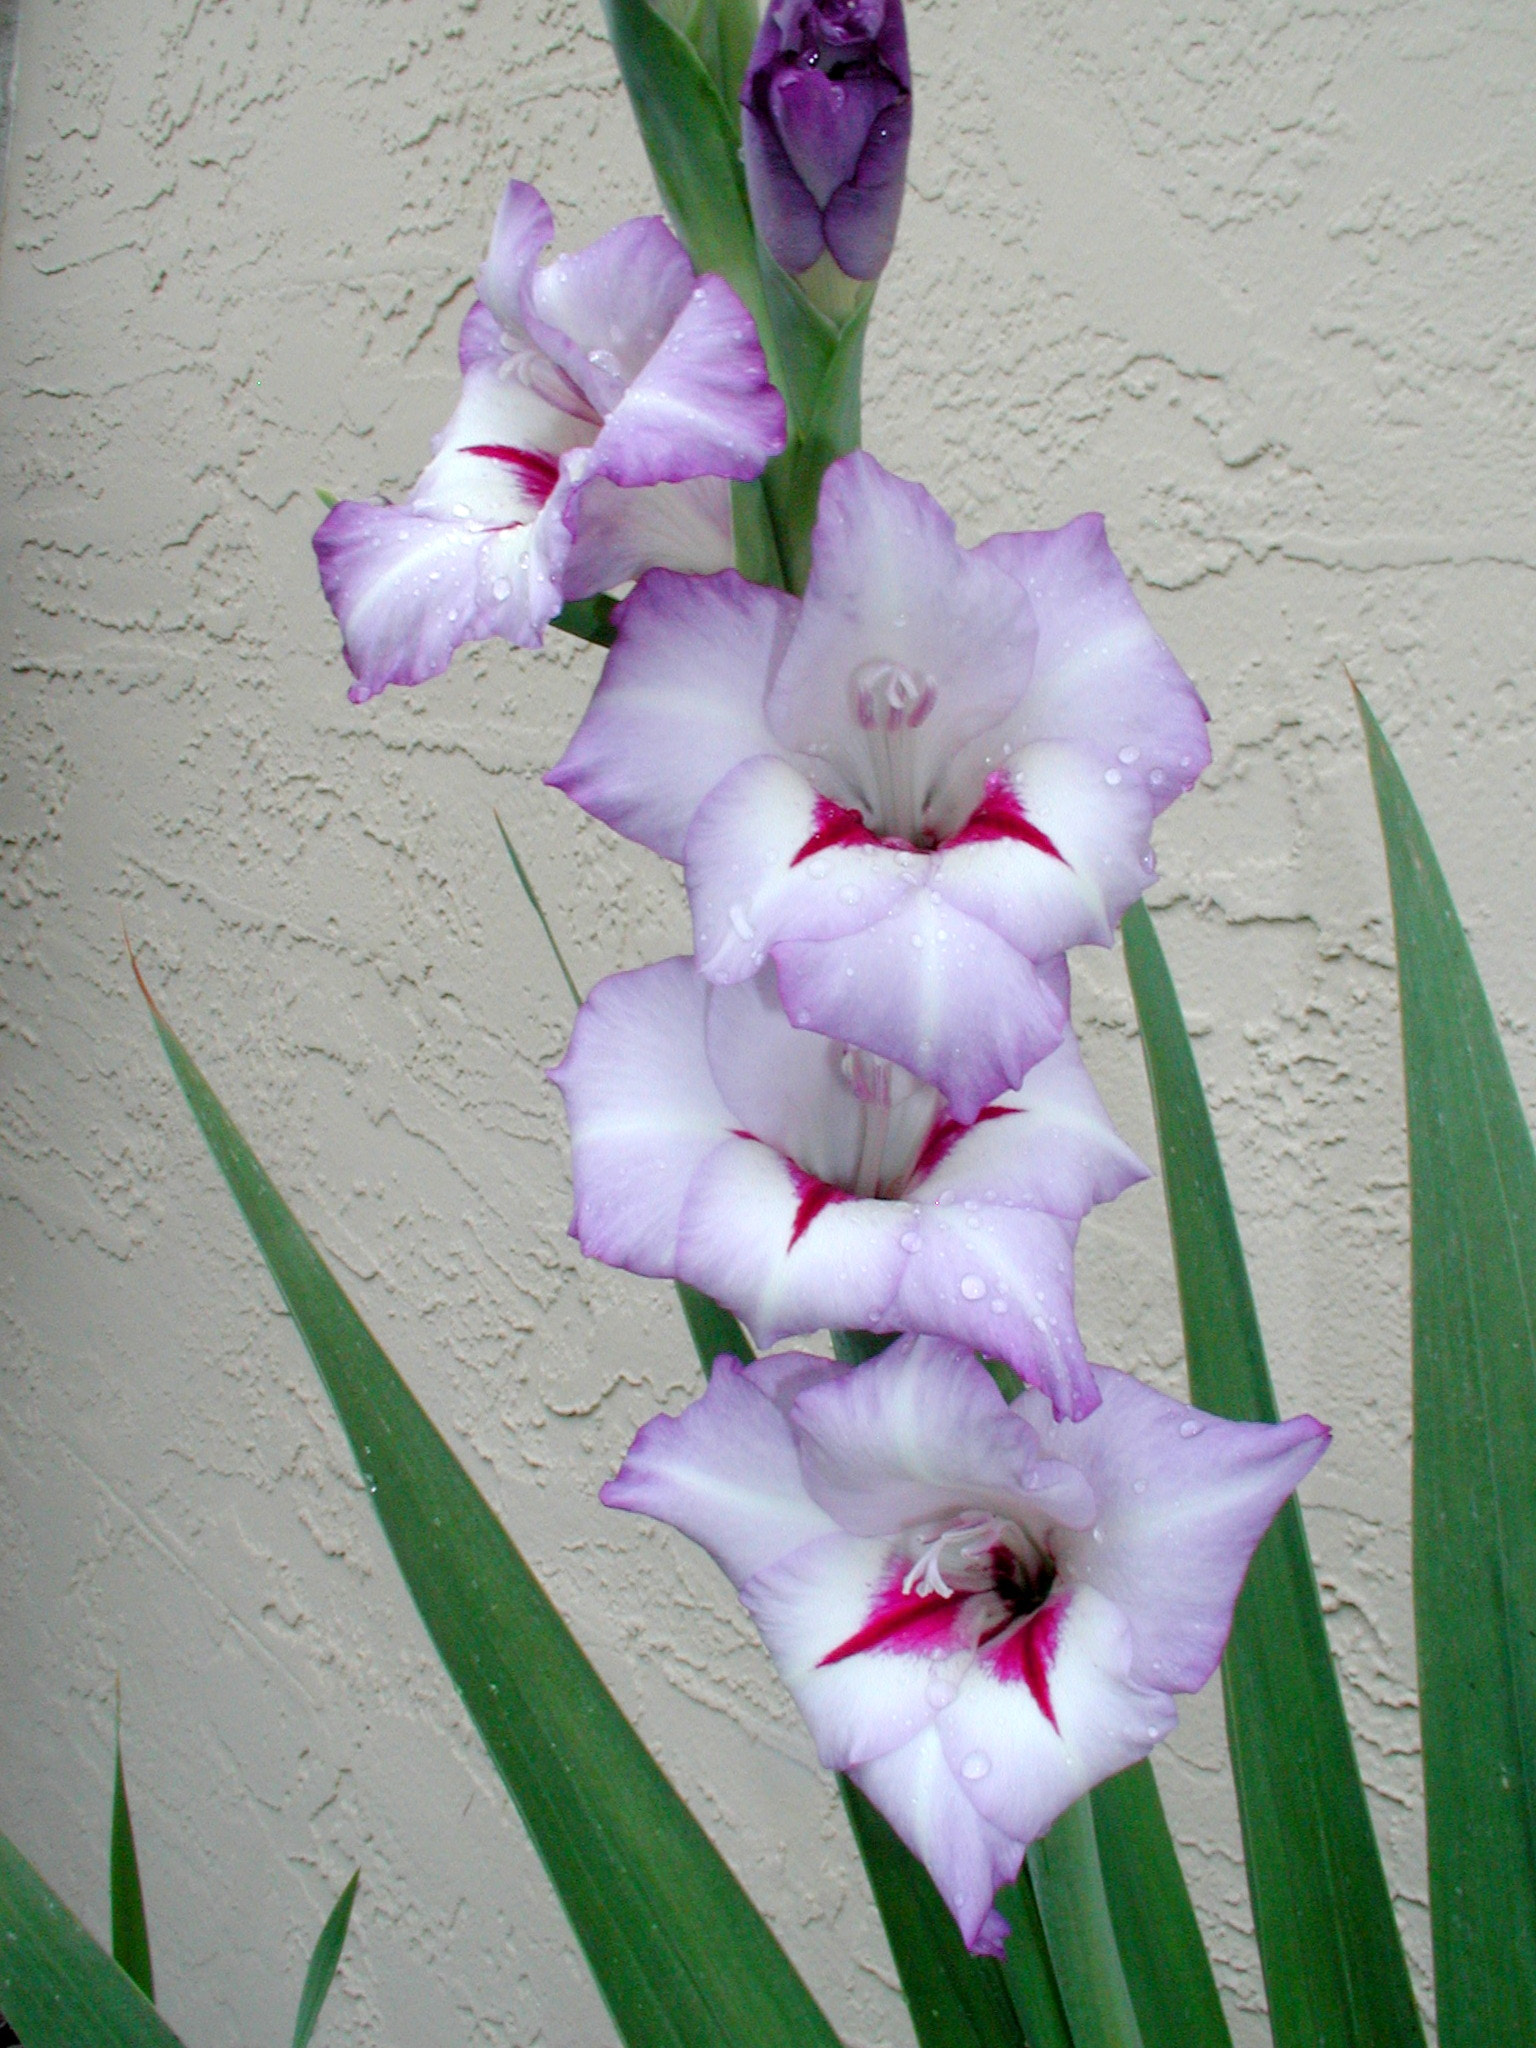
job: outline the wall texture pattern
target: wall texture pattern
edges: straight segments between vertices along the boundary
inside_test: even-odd
[[[592,2048],[614,2037],[532,1853],[418,1627],[312,1372],[171,1085],[125,967],[124,922],[171,1016],[833,2014],[849,2048],[903,2048],[911,2039],[833,1792],[722,1579],[678,1538],[600,1509],[595,1491],[647,1411],[688,1398],[695,1374],[670,1291],[584,1266],[570,1241],[563,1120],[544,1076],[568,1029],[565,993],[495,839],[494,806],[520,844],[583,981],[677,947],[686,931],[678,883],[541,786],[597,674],[588,652],[476,650],[444,681],[354,710],[308,554],[317,486],[353,496],[406,487],[454,396],[453,338],[503,179],[538,180],[573,244],[653,201],[593,0],[23,0],[0,255],[0,573],[4,595],[0,1471],[0,1824],[102,1932],[115,1675],[165,2012],[195,2048],[277,2039],[326,1903],[356,1862],[364,1885],[326,2039],[390,2048]],[[1162,835],[1158,919],[1196,1027],[1285,1407],[1323,1413],[1338,1441],[1305,1496],[1347,1695],[1415,1969],[1428,1957],[1407,1557],[1405,1172],[1386,888],[1345,671],[1372,693],[1436,832],[1527,1096],[1536,1101],[1536,903],[1529,860],[1536,739],[1536,13],[1510,0],[910,0],[920,108],[903,236],[876,313],[865,416],[871,448],[946,497],[968,537],[1100,508],[1153,616],[1208,696],[1217,761]],[[1243,2048],[1267,2039],[1214,1686],[1158,1766]],[[1178,1390],[1181,1348],[1156,1184],[1094,1218],[1085,1239],[1081,1308],[1091,1353]],[[1089,1060],[1132,1141],[1152,1146],[1137,1044],[1117,956],[1084,959],[1075,992]]]

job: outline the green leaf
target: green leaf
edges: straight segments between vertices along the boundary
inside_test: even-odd
[[[606,593],[567,602],[551,621],[552,625],[570,635],[604,647],[612,646],[617,636],[611,617],[617,602]]]
[[[756,0],[652,0],[660,14],[685,35],[695,49],[739,131],[739,95],[758,26]]]
[[[840,1792],[882,1916],[920,2048],[1033,2048],[1019,2024],[1002,1969],[995,1960],[968,1954],[954,1920],[922,1865],[914,1858],[886,1820],[849,1779],[839,1777]]]
[[[324,489],[316,487],[316,496],[327,510],[333,509],[340,501],[335,495]]]
[[[716,1359],[723,1353],[733,1354],[745,1364],[751,1363],[756,1353],[737,1319],[716,1301],[680,1280],[675,1286],[702,1368],[707,1376],[712,1370]]]
[[[1070,2025],[1061,1995],[1027,1862],[1015,1884],[1000,1891],[995,1905],[1012,1927],[1002,1965],[1015,2011],[1023,2025],[1029,2048],[1074,2048]]]
[[[611,41],[664,205],[697,270],[723,275],[756,318],[773,371],[772,337],[766,322],[755,240],[740,157],[739,116],[724,100],[690,39],[644,0],[603,0]]]
[[[328,1916],[314,1949],[308,1966],[295,2022],[292,2048],[307,2048],[317,2024],[342,1954],[361,1873],[355,1870]]]
[[[1397,942],[1410,1163],[1414,1398],[1413,1569],[1437,2011],[1441,2048],[1536,2041],[1536,1380],[1536,1163],[1529,1128],[1471,952],[1428,835],[1380,725],[1359,697],[1388,862]]]
[[[1059,1992],[1069,2020],[1075,2048],[1144,2048],[1137,2019],[1119,1953],[1099,1859],[1091,1798],[1084,1797],[1066,1810],[1047,1834],[1029,1847],[1027,1860]]]
[[[155,1996],[148,1931],[123,1767],[120,1718],[116,1737],[114,1789],[110,1836],[109,1877],[112,1950],[114,1960],[152,2004]]]
[[[806,315],[824,329],[825,349],[807,347],[800,362],[787,350],[786,392],[793,422],[789,446],[764,471],[763,485],[772,514],[784,570],[785,587],[794,592],[803,592],[809,570],[812,537],[822,478],[830,463],[859,445],[861,433],[861,384],[864,343],[873,300],[867,297],[839,330],[806,307]],[[793,282],[778,270],[776,289],[770,291],[770,305],[779,321],[781,342],[797,299],[804,302]]]
[[[579,1009],[582,998],[532,882],[498,812],[492,811],[505,849],[511,861],[525,896],[536,916],[575,1006]]]
[[[1104,1885],[1119,1952],[1145,2048],[1230,2048],[1231,2039],[1214,1977],[1162,1805],[1151,1763],[1145,1760],[1098,1785],[1091,1796]]]
[[[1423,2038],[1330,1653],[1299,1509],[1289,1501],[1256,1552],[1236,1613],[1223,1669],[1223,1696],[1256,1931],[1276,2048],[1417,2048]],[[1137,903],[1122,925],[1157,1127],[1181,1305],[1191,1398],[1200,1408],[1236,1419],[1274,1422],[1277,1411],[1236,1225],[1204,1095],[1172,980],[1147,908]]]
[[[0,2006],[26,2048],[182,2048],[179,2040],[138,1988],[68,1910],[16,1848],[0,1834]]]
[[[835,2048],[835,2036],[762,1918],[623,1715],[467,1474],[350,1303],[152,1000],[155,1028],[202,1133],[252,1231],[340,1418],[398,1564],[427,1630],[531,1833],[625,2042],[638,2048]]]

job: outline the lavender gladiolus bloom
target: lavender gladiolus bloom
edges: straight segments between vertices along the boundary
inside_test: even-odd
[[[1073,1312],[1073,1248],[1081,1217],[1146,1174],[1112,1129],[1070,1036],[1012,1092],[960,1122],[933,1089],[890,1063],[788,1024],[768,976],[714,989],[682,958],[607,978],[583,1005],[566,1058],[552,1076],[564,1093],[572,1138],[576,1235],[587,1254],[642,1275],[687,1280],[740,1314],[761,1344],[829,1327],[935,1331],[1002,1357],[1067,1414],[1082,1416],[1097,1400]],[[1053,988],[1066,1005],[1066,968],[1056,962]]]
[[[705,1393],[678,1418],[660,1416],[643,1427],[603,1501],[664,1520],[707,1548],[738,1589],[830,1769],[847,1771],[928,1867],[973,1952],[999,1954],[1008,1929],[991,1900],[1018,1872],[1024,1848],[1094,1784],[1144,1756],[1176,1723],[1175,1694],[1198,1691],[1217,1667],[1251,1553],[1281,1504],[1325,1451],[1330,1433],[1309,1415],[1275,1426],[1205,1416],[1109,1368],[1091,1367],[1101,1401],[1085,1422],[1056,1422],[1044,1397],[1028,1391],[1009,1405],[971,1352],[932,1337],[907,1337],[855,1370],[800,1353],[776,1353],[748,1367],[722,1356]]]
[[[750,479],[785,445],[784,404],[770,382],[752,318],[722,278],[697,278],[681,246],[659,218],[631,219],[579,253],[539,264],[554,231],[550,209],[532,185],[509,184],[458,347],[463,383],[459,404],[405,505],[339,503],[314,535],[322,585],[342,628],[354,702],[443,673],[460,644],[493,636],[534,647],[563,602],[608,589],[657,564],[704,574],[733,559],[729,479]]]
[[[785,270],[802,274],[827,250],[842,271],[856,280],[873,280],[885,266],[894,242],[901,204],[911,121],[911,80],[901,0],[770,0],[752,53],[741,96],[744,159],[754,219],[766,247]]]
[[[1092,514],[1054,532],[1003,534],[967,551],[930,495],[857,453],[831,465],[823,485],[809,582],[803,601],[725,573],[708,579],[648,575],[621,608],[619,636],[590,709],[550,780],[622,833],[685,865],[700,971],[722,985],[752,977],[770,960],[792,1022],[891,1059],[941,1090],[954,1114],[968,1122],[1059,1042],[1067,1022],[1048,964],[1075,944],[1110,944],[1115,923],[1153,878],[1152,821],[1209,763],[1205,712],[1193,687],[1150,625]]]

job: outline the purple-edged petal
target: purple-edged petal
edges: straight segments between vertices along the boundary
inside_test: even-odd
[[[768,702],[768,721],[784,746],[825,761],[855,802],[869,778],[870,729],[860,718],[893,716],[900,707],[889,691],[911,698],[902,732],[916,784],[940,785],[955,753],[1018,707],[1029,684],[1036,636],[1033,606],[1019,582],[976,552],[960,548],[949,516],[923,488],[892,476],[868,455],[856,452],[831,464],[823,481],[813,545],[813,564],[797,629],[773,683]]]
[[[496,635],[522,646],[534,646],[560,601],[554,580],[559,564],[547,553],[547,537],[526,526],[503,531],[478,531],[463,523],[422,515],[407,507],[370,505],[347,501],[333,508],[313,538],[323,591],[341,626],[345,656],[356,681],[349,692],[352,702],[364,702],[391,684],[415,684],[445,671],[459,645]]]
[[[477,277],[477,291],[505,332],[520,337],[523,333],[523,301],[526,282],[554,235],[553,214],[540,193],[531,185],[514,179],[507,186],[498,207],[487,258]]]
[[[654,570],[616,613],[619,634],[591,703],[564,756],[546,778],[606,824],[668,858],[681,861],[688,827],[703,800],[731,769],[750,756],[778,750],[762,714],[765,689],[798,609],[796,600],[727,572],[703,580]]]
[[[711,275],[695,283],[663,343],[626,378],[627,387],[610,411],[593,449],[593,471],[626,488],[703,477],[753,479],[785,446],[786,420],[783,399],[770,381],[753,317],[723,279]]]
[[[888,1544],[836,1531],[795,1550],[741,1586],[740,1596],[808,1724],[821,1762],[829,1769],[846,1769],[896,1749],[932,1722],[937,1708],[931,1693],[936,1662],[952,1648],[965,1647],[955,1633],[960,1614],[937,1614],[923,1632],[921,1652],[886,1646],[851,1655],[838,1655],[891,1597],[898,1598],[904,1559],[893,1560]]]
[[[827,805],[800,770],[771,752],[740,762],[702,802],[689,829],[684,850],[685,872],[693,911],[696,959],[707,978],[726,983],[757,972],[772,947],[787,939],[842,940],[883,917],[903,901],[924,864],[921,856],[867,843],[829,846],[812,852]],[[796,1020],[826,1030],[813,1015]]]
[[[519,315],[531,338],[572,378],[601,414],[609,414],[667,337],[694,290],[694,272],[684,249],[659,217],[641,217],[624,222],[581,251],[562,254],[547,265],[526,270],[521,281]]]
[[[790,1413],[808,1494],[847,1532],[875,1536],[950,1516],[963,1509],[983,1509],[1022,1522],[1041,1513],[1041,1479],[1053,1481],[1050,1499],[1054,1511],[1084,1526],[1094,1518],[1093,1492],[1078,1474],[1054,1464],[1046,1474],[1040,1438],[1006,1402],[973,1353],[927,1338],[905,1337],[858,1371],[805,1390]]]
[[[797,276],[813,266],[825,247],[819,206],[798,176],[770,118],[747,102],[742,106],[742,149],[752,215],[759,235],[777,263]]]
[[[1025,737],[1031,740],[1066,739],[1093,751],[1103,769],[1144,787],[1155,813],[1192,785],[1210,760],[1204,707],[1188,678],[1153,629],[1108,544],[1101,516],[1087,513],[1056,531],[997,535],[976,551],[1014,577],[1033,599],[1040,629]]]
[[[998,1888],[1016,1879],[1023,1857],[1024,1842],[1006,1835],[983,1818],[948,1765],[937,1730],[930,1728],[901,1749],[849,1773],[928,1870],[973,1953],[1000,1956],[1009,1927],[991,1905]]]
[[[730,1118],[702,1056],[705,988],[686,959],[673,959],[604,980],[592,991],[578,1016],[566,1057],[550,1076],[562,1090],[571,1127],[575,1212],[572,1230],[588,1255],[650,1277],[675,1278],[679,1221],[690,1183],[702,1161],[729,1139]]]
[[[691,1182],[678,1231],[677,1275],[734,1309],[762,1345],[816,1330],[857,1326],[873,1329],[896,1328],[894,1300],[906,1258],[899,1241],[912,1216],[908,1204],[834,1197],[806,1220],[806,1200],[785,1161],[767,1145],[732,1138],[705,1161]]]
[[[628,490],[590,473],[590,452],[581,451],[566,460],[571,485],[558,507],[570,534],[570,549],[563,580],[564,597],[574,599],[611,589],[661,565],[692,577],[708,576],[731,566],[733,547],[729,486],[722,478],[700,477],[688,482]]]
[[[954,910],[929,888],[908,886],[896,911],[865,929],[828,942],[783,938],[771,948],[786,1009],[811,1027],[894,1060],[941,1090],[962,1120],[971,1118],[1060,1043],[1068,1017],[1035,967],[984,925]]]
[[[1146,1167],[1116,1133],[1084,1065],[1077,1039],[1069,1033],[1057,1050],[1029,1071],[1020,1087],[992,1104],[982,1119],[947,1142],[942,1132],[930,1149],[937,1157],[910,1192],[927,1207],[991,1203],[1046,1211],[1069,1220],[1080,1220],[1094,1205],[1111,1200],[1148,1175]]]
[[[1074,1311],[1073,1256],[1077,1225],[1046,1214],[997,1206],[975,1208],[915,1205],[902,1241],[910,1246],[884,1327],[943,1335],[1007,1362],[1022,1378],[1048,1395],[1058,1413],[1078,1418],[1090,1412],[1099,1398],[1077,1330]]]
[[[1145,1756],[1176,1724],[1173,1702],[1164,1694],[1139,1685],[1131,1674],[1131,1639],[1125,1616],[1090,1588],[1053,1602],[1041,1614],[1053,1617],[1048,1648],[1035,1656],[1027,1676],[1004,1643],[994,1655],[983,1651],[967,1673],[953,1703],[939,1717],[935,1727],[947,1762],[978,1814],[1012,1839],[1025,1843],[1040,1837],[1069,1805],[1104,1778]]]
[[[610,1507],[648,1514],[674,1527],[705,1548],[737,1586],[837,1526],[806,1494],[789,1425],[771,1398],[734,1359],[722,1358],[715,1366],[706,1393],[679,1416],[657,1415],[640,1430],[618,1474],[602,1488],[601,1499]]]
[[[1199,1690],[1217,1666],[1230,1628],[1233,1606],[1253,1551],[1279,1508],[1326,1450],[1330,1432],[1308,1415],[1277,1425],[1231,1422],[1188,1408],[1123,1373],[1097,1366],[1092,1371],[1103,1401],[1092,1416],[1074,1426],[1055,1426],[1038,1399],[1026,1395],[1018,1405],[1038,1424],[1047,1449],[1066,1454],[1083,1470],[1103,1503],[1097,1540],[1064,1539],[1059,1555],[1078,1583],[1096,1588],[1126,1616],[1134,1649],[1130,1670],[1140,1682],[1178,1693]]]

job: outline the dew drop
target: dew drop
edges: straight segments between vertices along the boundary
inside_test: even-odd
[[[1154,1742],[1160,1739],[1159,1729],[1148,1725],[1147,1732],[1148,1739]]]
[[[993,1299],[989,1304],[991,1312],[996,1315],[1002,1315],[1007,1313],[1009,1309],[1009,1303],[1005,1298],[999,1297]]]
[[[493,585],[493,595],[497,602],[505,602],[511,594],[511,583],[504,579],[499,579]]]
[[[466,504],[460,503],[453,506],[453,513],[456,518],[466,519],[470,517],[470,507]]]
[[[1118,786],[1123,779],[1118,769],[1111,769],[1105,772],[1104,781],[1111,786]]]
[[[984,1752],[976,1751],[966,1757],[959,1768],[964,1779],[974,1782],[988,1775],[992,1767],[991,1760]]]
[[[901,1249],[908,1253],[916,1253],[921,1247],[921,1239],[919,1234],[915,1232],[906,1232],[901,1237],[899,1241]]]
[[[966,1300],[973,1301],[980,1300],[986,1292],[985,1281],[979,1276],[971,1274],[963,1277],[960,1283],[960,1293]]]
[[[921,949],[924,943],[923,934],[915,933],[911,935],[911,943],[914,948]]]
[[[1133,1485],[1133,1492],[1138,1495],[1144,1494],[1147,1489],[1147,1482],[1143,1479],[1137,1479]]]
[[[1187,1420],[1179,1425],[1179,1433],[1182,1438],[1189,1439],[1196,1437],[1201,1433],[1202,1425],[1194,1420]]]
[[[729,920],[734,931],[744,941],[750,941],[755,935],[755,930],[743,905],[739,904],[730,905]]]
[[[940,1206],[951,1206],[956,1198],[953,1188],[946,1188],[939,1193],[938,1202]]]
[[[1149,783],[1155,787],[1161,786],[1166,778],[1163,770],[1154,767],[1149,773],[1148,778]]]
[[[936,1710],[941,1710],[952,1704],[957,1695],[957,1687],[945,1680],[935,1678],[930,1681],[926,1689],[927,1705]]]
[[[1122,764],[1129,765],[1135,763],[1140,757],[1140,749],[1132,744],[1119,749],[1118,758]]]
[[[845,904],[850,905],[856,904],[861,900],[862,892],[857,886],[845,884],[838,891],[839,900]]]

